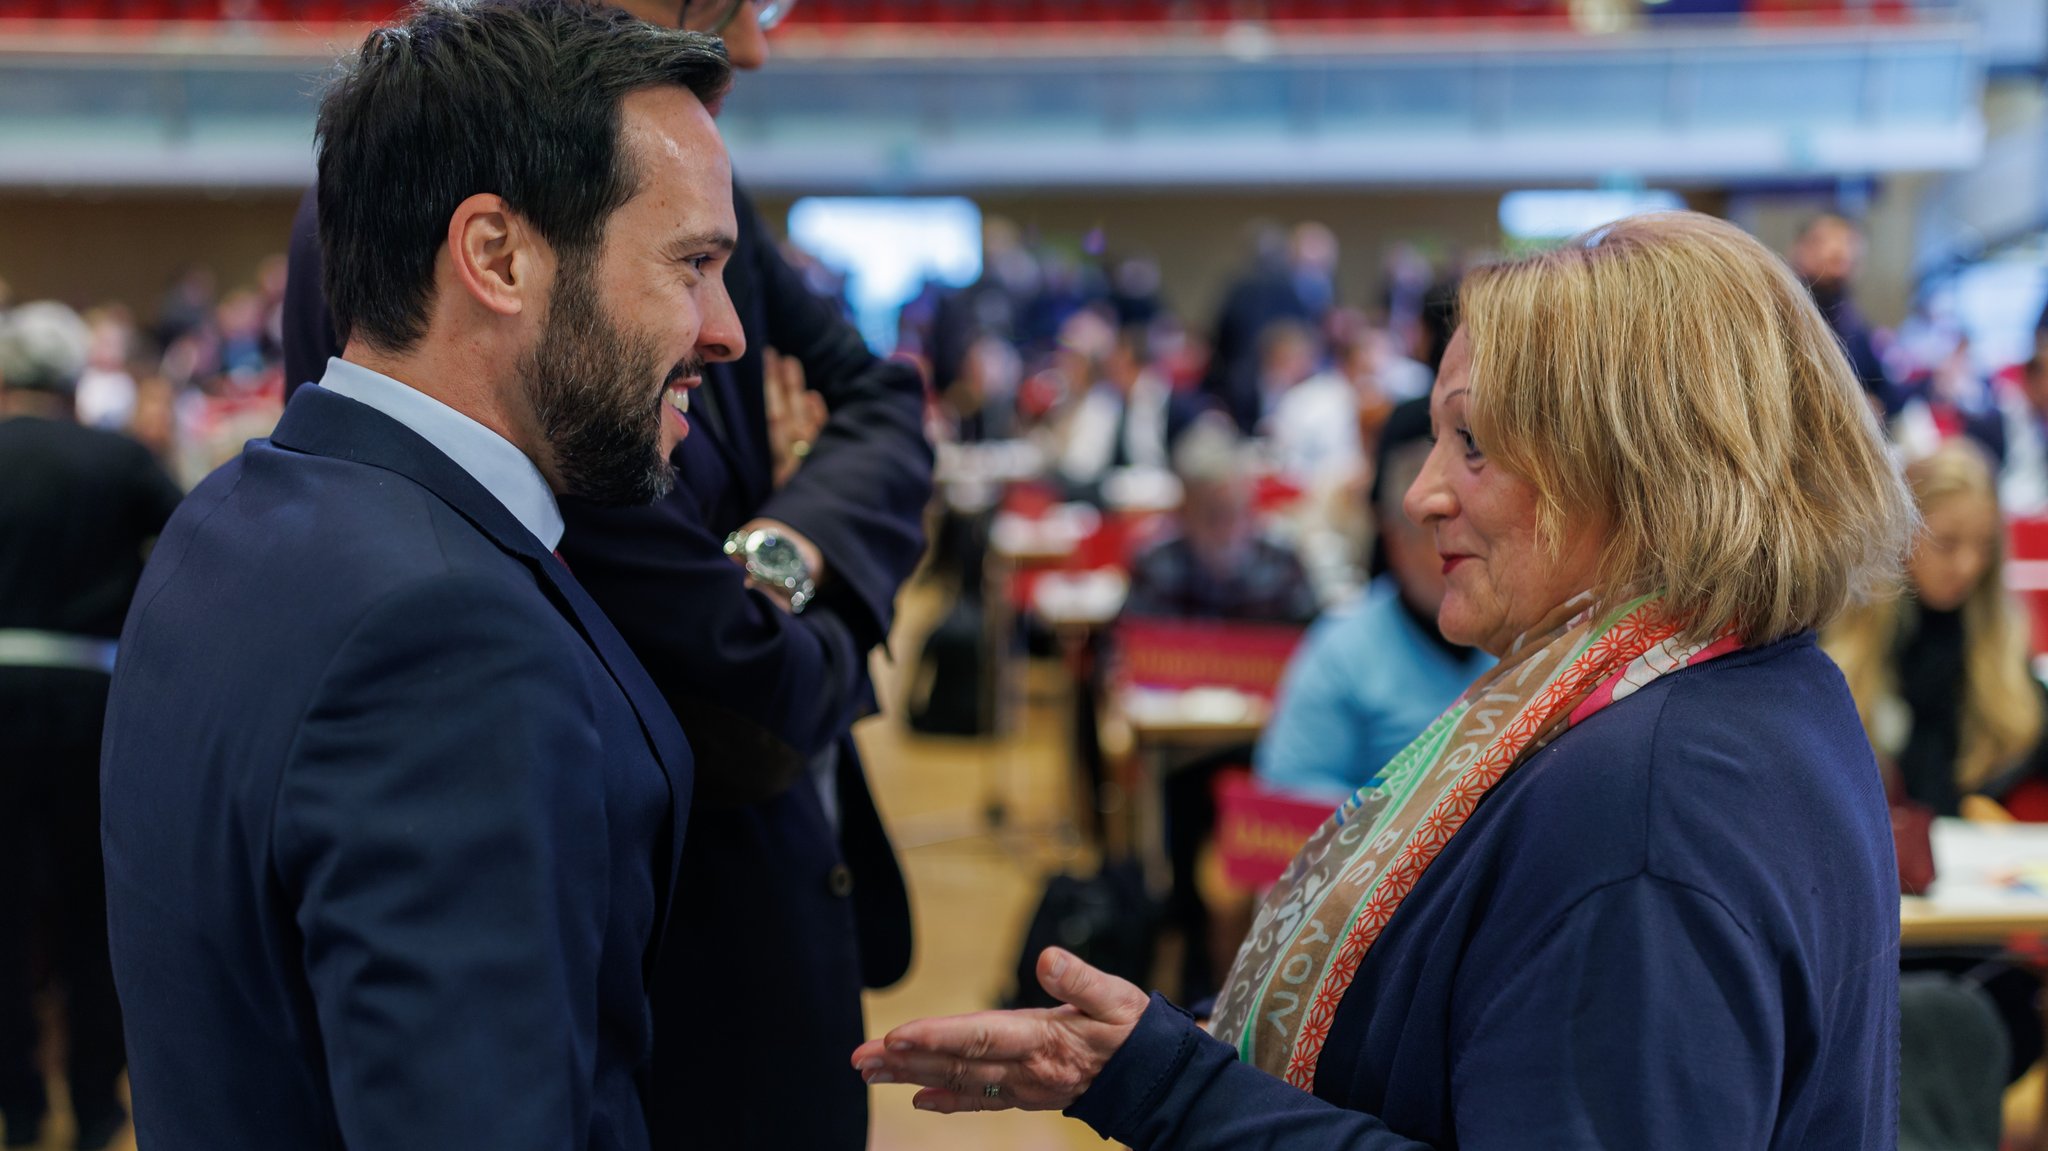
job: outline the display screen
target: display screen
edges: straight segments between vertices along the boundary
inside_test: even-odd
[[[964,288],[980,277],[982,257],[981,211],[972,200],[956,197],[813,197],[799,200],[789,210],[788,229],[791,242],[845,278],[845,299],[861,332],[873,348],[885,353],[895,348],[898,312],[932,283]]]

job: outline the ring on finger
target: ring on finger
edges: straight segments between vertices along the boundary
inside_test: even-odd
[[[790,445],[790,455],[799,460],[805,459],[811,451],[811,443],[804,440],[797,440]]]
[[[989,1083],[984,1086],[983,1093],[985,1098],[992,1100],[1000,1098],[1001,1094],[1001,1088],[999,1084],[995,1083]]]

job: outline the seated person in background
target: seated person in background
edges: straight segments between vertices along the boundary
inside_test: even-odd
[[[1137,324],[1121,327],[1096,357],[1091,357],[1087,370],[1092,383],[1075,404],[1066,426],[1058,464],[1059,476],[1070,488],[1093,495],[1110,472],[1118,468],[1139,467],[1163,470],[1169,468],[1172,446],[1202,412],[1204,403],[1194,395],[1176,393],[1154,365],[1149,329]]]
[[[1317,614],[1317,600],[1305,571],[1293,552],[1256,534],[1251,504],[1251,482],[1245,466],[1246,456],[1234,425],[1221,414],[1196,423],[1175,451],[1175,470],[1184,488],[1176,533],[1139,555],[1133,566],[1125,616],[1306,624]],[[1167,763],[1162,779],[1166,847],[1173,882],[1165,918],[1182,940],[1181,994],[1192,1003],[1214,994],[1216,973],[1237,942],[1211,939],[1211,916],[1196,891],[1198,853],[1216,824],[1211,782],[1218,768],[1245,763],[1251,747],[1237,744],[1196,759]]]
[[[1958,815],[1965,795],[1997,793],[2021,776],[2033,774],[2044,755],[2041,691],[2028,670],[2029,633],[2024,611],[2007,596],[2002,576],[2004,530],[1990,466],[1974,445],[1956,439],[1904,469],[1926,525],[1908,561],[1906,593],[1847,612],[1826,632],[1825,647],[1840,665],[1891,788],[1945,816]]]
[[[1221,417],[1197,421],[1174,451],[1174,469],[1183,486],[1183,502],[1176,516],[1178,531],[1139,555],[1134,562],[1124,613],[1134,616],[1306,624],[1317,614],[1317,600],[1306,572],[1292,551],[1257,534],[1252,507],[1252,487],[1240,439]]]
[[[1361,602],[1321,618],[1293,658],[1281,688],[1279,707],[1258,743],[1254,762],[1260,778],[1273,785],[1339,801],[1361,788],[1495,661],[1482,651],[1446,640],[1436,623],[1445,588],[1442,564],[1431,536],[1402,514],[1401,501],[1430,451],[1427,398],[1396,406],[1379,438],[1371,507],[1380,528],[1370,565],[1374,577]]]

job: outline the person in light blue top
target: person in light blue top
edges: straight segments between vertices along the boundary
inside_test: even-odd
[[[1372,561],[1373,579],[1360,602],[1332,611],[1317,621],[1292,659],[1282,683],[1277,710],[1257,746],[1253,762],[1261,780],[1275,787],[1337,802],[1371,782],[1387,762],[1451,704],[1495,660],[1484,652],[1445,640],[1435,620],[1445,587],[1441,563],[1429,536],[1403,514],[1399,503],[1430,450],[1427,398],[1397,406],[1381,433],[1371,499],[1379,530]]]

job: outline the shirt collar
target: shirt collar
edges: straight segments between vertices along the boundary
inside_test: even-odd
[[[558,548],[565,524],[553,494],[533,461],[521,450],[483,424],[400,381],[338,357],[330,359],[318,386],[370,407],[399,422],[428,441],[481,484],[550,551]]]

